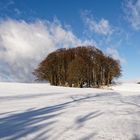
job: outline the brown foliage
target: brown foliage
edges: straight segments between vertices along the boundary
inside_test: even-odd
[[[50,53],[39,65],[38,67],[33,73],[38,79],[39,80],[45,80],[49,81],[52,85],[61,85],[66,86],[66,85],[79,87],[83,87],[83,85],[90,87],[103,85],[107,85],[111,84],[112,80],[115,78],[119,77],[121,74],[120,65],[118,61],[112,58],[105,55],[104,55],[102,51],[94,47],[90,46],[82,46],[75,48],[63,49],[59,49],[54,52]]]

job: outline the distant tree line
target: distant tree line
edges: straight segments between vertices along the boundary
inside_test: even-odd
[[[81,46],[79,47],[66,49],[66,48],[59,49],[51,53],[40,63],[38,67],[32,74],[36,75],[37,79],[42,81],[45,80],[49,81],[51,85],[69,86],[80,87],[86,86],[87,87],[98,87],[103,85],[107,85],[111,84],[113,79],[117,78],[121,75],[121,71],[119,61],[115,60],[114,59],[110,57],[105,55],[102,51],[92,46]]]

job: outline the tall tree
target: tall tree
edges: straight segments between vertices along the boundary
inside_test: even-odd
[[[68,81],[69,85],[74,84],[74,86],[83,87],[84,82],[87,80],[86,73],[87,69],[86,68],[86,64],[84,60],[80,57],[77,57],[69,64],[68,69]]]

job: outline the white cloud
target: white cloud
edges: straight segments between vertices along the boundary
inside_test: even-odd
[[[125,0],[124,5],[123,9],[124,7],[125,16],[128,21],[128,23],[129,21],[131,25],[135,30],[139,30],[140,28],[140,0],[134,0],[136,1],[132,0]]]
[[[112,34],[113,30],[113,29],[110,24],[109,21],[103,18],[99,20],[99,21],[94,19],[92,15],[91,15],[89,11],[85,11],[83,12],[82,13],[82,18],[85,24],[89,29],[92,33],[93,32],[103,35],[108,35]]]
[[[17,8],[14,9],[14,10],[17,15],[20,15],[22,12]]]
[[[116,50],[118,49],[112,48],[107,48],[106,50],[106,54],[110,56],[116,60],[119,60],[121,64],[127,63],[126,62],[126,60],[121,56],[120,55],[118,51]]]
[[[28,23],[24,21],[20,21],[9,19],[0,22],[0,81],[4,80],[21,81],[30,81],[34,80],[34,78],[32,74],[33,71],[37,66],[42,59],[47,56],[48,53],[58,48],[59,47],[74,47],[78,45],[84,44],[88,44],[91,45],[92,41],[83,41],[79,39],[69,30],[64,29],[59,22],[40,21],[41,20],[35,21],[37,22]]]

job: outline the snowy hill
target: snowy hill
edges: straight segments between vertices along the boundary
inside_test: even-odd
[[[14,140],[18,139],[27,140],[34,140],[32,139],[41,140],[94,140],[139,140],[140,138],[140,85],[128,83],[111,87],[114,90],[109,90],[86,88],[81,89],[75,88],[71,88],[50,86],[49,84],[32,84],[10,83],[0,83],[0,139],[5,140]]]

